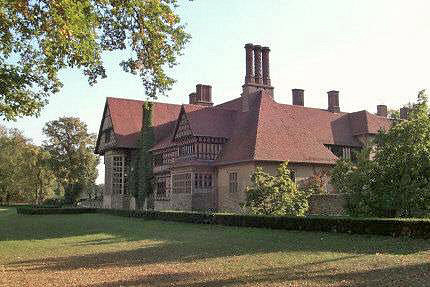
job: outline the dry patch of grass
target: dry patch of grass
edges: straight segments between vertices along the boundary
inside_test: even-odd
[[[0,213],[0,286],[192,286],[428,286],[430,281],[430,241],[383,237],[303,232],[186,224],[133,219],[96,214],[27,216],[16,215],[14,208]]]

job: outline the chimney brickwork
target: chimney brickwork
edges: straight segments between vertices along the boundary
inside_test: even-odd
[[[409,115],[409,108],[407,107],[404,107],[400,108],[400,118],[405,120],[408,119]]]
[[[339,99],[339,91],[332,90],[327,92],[328,96],[328,111],[333,112],[340,112]]]
[[[302,89],[292,89],[292,103],[293,105],[304,106],[304,90]]]
[[[263,47],[262,50],[262,65],[263,83],[265,85],[269,85],[269,87],[271,83],[270,78],[270,69],[269,56],[270,48],[268,47]]]
[[[263,83],[262,74],[262,49],[260,45],[255,45],[254,48],[254,55],[255,73],[255,83],[257,84],[261,84]]]
[[[273,98],[273,86],[271,86],[270,74],[269,47],[263,47],[259,45],[254,45],[250,43],[245,45],[245,55],[246,63],[245,82],[243,86],[242,85],[243,90],[242,95],[242,111],[249,111],[249,106],[254,101],[249,98],[253,98],[257,92],[264,90]]]
[[[211,106],[213,105],[212,98],[212,87],[209,85],[198,84],[197,86],[196,84],[196,92],[189,95],[189,104],[201,105],[206,106]]]
[[[248,43],[248,44],[245,45],[246,55],[246,68],[245,83],[254,83],[254,54],[253,50],[254,48],[253,44]]]
[[[388,115],[388,110],[386,105],[377,105],[377,115],[383,117],[387,117]]]

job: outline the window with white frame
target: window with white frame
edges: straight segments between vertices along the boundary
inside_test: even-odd
[[[113,163],[112,184],[112,188],[113,194],[122,194],[123,192],[123,175],[124,177],[123,168],[123,156],[119,155],[115,156],[113,156]]]

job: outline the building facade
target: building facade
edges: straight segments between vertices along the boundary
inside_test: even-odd
[[[340,110],[338,90],[327,92],[328,105],[326,109],[309,108],[304,106],[304,90],[292,89],[292,106],[276,102],[270,78],[269,61],[269,48],[251,44],[245,45],[246,72],[241,96],[224,103],[212,105],[212,86],[198,84],[195,91],[189,95],[189,104],[178,105],[154,102],[152,120],[155,142],[151,150],[154,176],[154,209],[159,210],[185,210],[241,212],[240,206],[245,200],[244,190],[250,182],[250,175],[258,165],[273,173],[281,162],[287,161],[297,183],[321,170],[329,170],[339,158],[349,158],[381,129],[388,129],[391,124],[385,105],[378,105],[376,115],[365,111],[346,113]],[[107,208],[135,208],[134,199],[128,192],[129,159],[137,153],[137,140],[142,127],[143,101],[115,98],[107,98],[97,140],[96,153],[104,156],[105,170],[105,190],[103,206]],[[329,192],[335,192],[328,186]]]

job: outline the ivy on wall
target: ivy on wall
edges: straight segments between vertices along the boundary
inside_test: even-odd
[[[151,209],[153,204],[151,198],[153,191],[153,185],[152,158],[150,150],[153,146],[155,142],[152,120],[153,107],[153,103],[149,102],[145,102],[142,107],[143,111],[142,122],[142,128],[138,139],[137,150],[131,155],[129,185],[130,194],[134,196],[136,200],[136,209],[142,209],[146,199],[148,202],[147,207]]]

